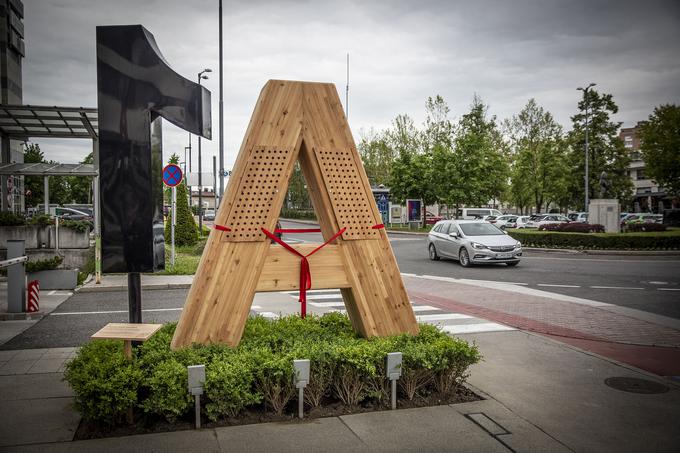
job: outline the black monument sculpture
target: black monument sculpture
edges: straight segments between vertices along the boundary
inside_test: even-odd
[[[211,139],[210,92],[205,88],[177,74],[164,59],[152,34],[140,25],[121,26],[101,26],[96,28],[99,143],[99,164],[101,203],[102,268],[104,272],[127,272],[131,305],[130,310],[131,322],[141,322],[141,307],[133,307],[133,292],[139,296],[139,273],[164,269],[164,238],[163,217],[161,117],[189,132]]]

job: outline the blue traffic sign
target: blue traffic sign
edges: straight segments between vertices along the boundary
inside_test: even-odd
[[[174,164],[169,164],[164,167],[163,172],[163,181],[166,185],[170,187],[174,187],[178,185],[182,181],[183,177],[182,170],[178,165]]]

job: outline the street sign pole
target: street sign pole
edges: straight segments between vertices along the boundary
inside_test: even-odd
[[[174,269],[175,263],[175,235],[176,217],[176,213],[177,193],[176,186],[173,186],[172,189],[171,218],[171,264]]]

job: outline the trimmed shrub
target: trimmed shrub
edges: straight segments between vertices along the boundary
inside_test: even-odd
[[[275,320],[256,317],[248,319],[240,345],[236,349],[218,345],[203,346],[197,345],[172,351],[170,345],[176,324],[167,324],[136,350],[132,361],[124,357],[121,342],[97,341],[86,344],[68,365],[65,377],[75,392],[77,406],[85,419],[114,424],[122,422],[128,407],[137,406],[147,413],[164,418],[171,423],[192,413],[193,399],[187,388],[187,365],[206,364],[206,377],[203,413],[212,421],[238,416],[241,412],[264,402],[264,409],[281,415],[295,395],[293,359],[310,359],[310,381],[305,391],[307,407],[318,407],[326,401],[340,401],[350,407],[366,402],[382,406],[389,398],[389,382],[385,375],[385,359],[388,352],[403,351],[404,361],[402,392],[410,399],[436,391],[451,394],[465,379],[468,367],[480,359],[478,349],[461,340],[451,338],[433,326],[421,325],[420,334],[367,339],[357,338],[346,315],[333,313],[321,317],[309,315],[305,321],[294,315]]]
[[[25,267],[26,272],[38,272],[40,271],[57,269],[61,265],[63,261],[63,257],[59,255],[55,255],[54,257],[42,260],[31,261],[27,261]]]
[[[626,232],[658,232],[667,231],[667,226],[663,224],[653,223],[632,223],[630,224],[625,224],[624,228]]]
[[[293,219],[297,219],[316,220],[316,215],[314,210],[301,210],[282,208],[280,215],[281,218]]]
[[[680,250],[680,234],[666,234],[670,232],[656,234],[642,233],[622,233],[618,234],[612,233],[595,233],[589,234],[558,232],[517,230],[507,230],[510,236],[521,242],[523,246],[533,247],[550,248],[594,249],[627,250]]]
[[[124,354],[122,341],[101,340],[88,343],[79,350],[78,356],[66,365],[65,378],[74,390],[76,407],[84,418],[101,422],[112,425],[120,422],[124,417],[128,408],[137,404],[138,388],[144,376],[136,361],[127,359]]]
[[[82,220],[60,220],[59,226],[62,227],[68,228],[81,233],[85,232],[89,232],[93,226],[90,222]]]
[[[52,225],[54,225],[54,221],[53,218],[46,214],[42,214],[34,216],[30,220],[30,224],[39,226],[44,227]]]
[[[599,224],[591,224],[585,223],[569,222],[571,223],[547,224],[539,226],[538,231],[554,231],[563,232],[586,233],[604,233],[605,231],[604,226]]]

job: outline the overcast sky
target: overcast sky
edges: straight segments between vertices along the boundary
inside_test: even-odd
[[[575,88],[595,81],[599,91],[613,94],[621,112],[614,118],[626,127],[647,118],[654,106],[664,103],[680,104],[680,1],[560,1],[554,0],[432,1],[224,1],[225,168],[231,168],[262,85],[271,78],[334,82],[344,104],[346,77],[346,53],[350,54],[349,122],[357,141],[361,130],[386,128],[397,114],[407,113],[422,124],[426,97],[441,94],[449,105],[454,119],[467,111],[474,93],[479,94],[499,120],[517,113],[532,96],[568,130],[580,95]],[[99,25],[142,24],[153,34],[166,59],[178,73],[194,81],[203,67],[214,69],[204,84],[212,93],[213,141],[203,140],[204,171],[212,171],[212,155],[218,153],[218,1],[156,0],[24,0],[26,57],[23,64],[24,104],[96,107],[95,27]],[[47,158],[67,163],[80,161],[90,150],[90,145],[77,140],[37,140]],[[184,153],[189,134],[164,122],[164,154]]]

